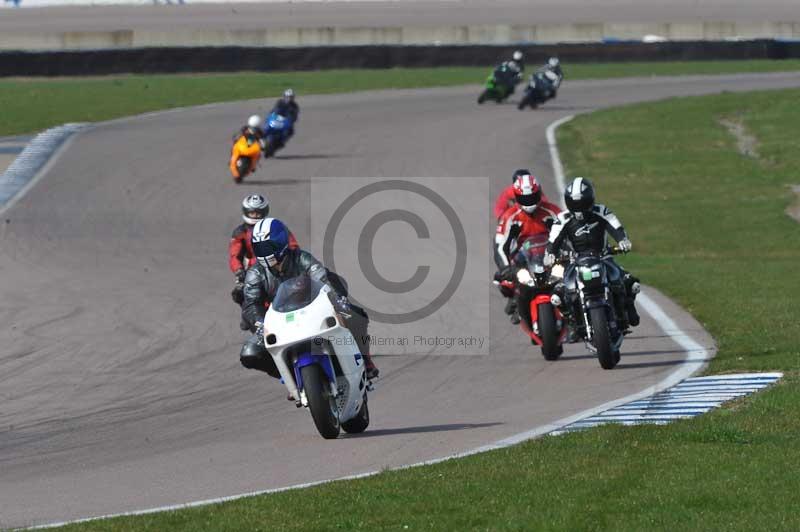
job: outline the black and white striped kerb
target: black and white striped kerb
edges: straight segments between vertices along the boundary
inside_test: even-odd
[[[649,423],[654,424],[664,424],[678,419],[689,418],[705,413],[727,401],[753,393],[773,384],[782,377],[783,373],[747,373],[690,378],[671,388],[647,398],[633,401],[577,421],[550,433],[555,435],[609,423],[632,425]]]
[[[25,187],[45,165],[53,153],[74,133],[88,125],[83,123],[71,123],[49,129],[37,135],[22,151],[0,177],[0,206],[4,205]]]

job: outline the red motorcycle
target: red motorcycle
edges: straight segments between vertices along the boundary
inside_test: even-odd
[[[532,344],[540,346],[545,360],[556,360],[563,352],[563,345],[569,329],[558,307],[560,299],[554,292],[556,285],[562,281],[564,268],[562,264],[557,264],[550,269],[544,267],[543,260],[547,243],[547,235],[537,235],[524,241],[514,257],[514,266],[510,277],[502,280],[501,284],[514,290],[522,329],[530,338]]]

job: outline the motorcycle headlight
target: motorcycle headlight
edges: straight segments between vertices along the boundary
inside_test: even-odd
[[[527,269],[520,269],[517,273],[517,279],[520,284],[525,285],[532,285],[534,281]]]

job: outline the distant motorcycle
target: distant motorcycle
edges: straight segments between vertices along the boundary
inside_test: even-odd
[[[265,119],[264,133],[262,143],[265,158],[271,157],[280,149],[284,147],[289,138],[293,125],[292,118],[273,112]]]
[[[500,104],[512,94],[516,85],[519,81],[517,73],[504,64],[498,67],[490,74],[486,80],[484,89],[478,98],[478,104],[482,104],[487,100],[492,100]]]
[[[241,183],[244,178],[255,170],[257,164],[261,157],[261,148],[258,139],[250,135],[241,134],[235,139],[232,148],[229,166],[233,179],[235,183]]]
[[[540,69],[533,73],[530,77],[522,99],[518,105],[518,109],[522,110],[529,106],[533,109],[551,99],[556,97],[557,91],[563,78],[549,69]]]
[[[565,269],[564,278],[565,298],[564,305],[575,305],[570,311],[580,317],[577,333],[585,342],[590,351],[596,354],[602,369],[613,369],[620,360],[620,350],[625,332],[622,327],[622,316],[625,311],[624,302],[624,287],[620,279],[611,279],[617,268],[607,262],[611,255],[622,253],[614,246],[607,255],[585,254],[577,255],[573,262]],[[570,297],[569,293],[576,294],[577,298]]]
[[[366,393],[371,387],[366,378],[364,359],[350,330],[345,327],[332,302],[333,293],[327,285],[303,275],[289,279],[280,284],[264,319],[264,342],[277,367],[290,396],[298,406],[309,409],[318,432],[324,439],[335,439],[342,429],[349,433],[361,433],[368,427],[370,419]]]

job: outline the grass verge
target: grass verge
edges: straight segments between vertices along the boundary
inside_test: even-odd
[[[447,86],[481,83],[489,71],[489,67],[455,67],[449,68],[366,70],[334,70],[315,72],[252,73],[231,74],[126,76],[83,78],[27,79],[0,79],[0,136],[29,133],[67,122],[93,122],[158,110],[216,102],[271,97],[277,96],[289,85],[300,95],[345,92],[361,90]],[[800,60],[729,61],[589,64],[566,65],[567,80],[592,79],[634,76],[706,74],[750,72],[800,71]]]
[[[772,389],[700,417],[666,426],[632,427],[607,426],[578,433],[528,442],[514,447],[422,468],[385,472],[374,477],[241,500],[196,509],[71,525],[65,530],[218,530],[678,530],[800,530],[797,496],[800,491],[800,324],[796,318],[800,289],[795,266],[800,259],[800,226],[783,213],[792,196],[786,185],[800,182],[795,170],[800,167],[800,91],[780,91],[680,99],[603,111],[580,117],[562,128],[559,138],[569,173],[594,177],[601,200],[614,208],[629,228],[637,251],[624,261],[630,269],[689,308],[717,338],[720,349],[710,371],[782,370],[788,376]],[[740,121],[757,140],[759,158],[742,156],[720,118]]]

